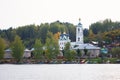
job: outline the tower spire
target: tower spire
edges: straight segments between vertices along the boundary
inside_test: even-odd
[[[82,20],[79,18],[79,22],[76,28],[76,43],[80,44],[78,43],[83,44],[83,30],[82,25],[80,21]]]
[[[81,18],[79,18],[79,23],[81,20]]]

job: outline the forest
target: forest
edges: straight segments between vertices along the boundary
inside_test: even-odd
[[[12,42],[13,42],[16,35],[20,36],[25,47],[30,49],[33,47],[33,43],[34,44],[36,39],[40,39],[42,44],[45,44],[46,42],[46,40],[48,32],[50,32],[54,35],[57,34],[59,35],[63,33],[63,32],[67,32],[65,33],[69,34],[71,41],[75,41],[76,37],[76,25],[72,24],[73,23],[66,22],[54,21],[56,22],[48,23],[42,23],[39,25],[32,24],[23,26],[20,26],[16,28],[15,29],[11,27],[8,29],[0,30],[0,37],[4,39],[6,44],[6,48],[9,48],[10,47]],[[103,41],[109,44],[110,44],[114,42],[119,42],[120,40],[120,22],[114,22],[110,19],[106,19],[102,21],[98,21],[94,23],[92,23],[89,27],[89,29],[83,27],[84,41],[85,43],[88,42],[94,41],[103,42]]]

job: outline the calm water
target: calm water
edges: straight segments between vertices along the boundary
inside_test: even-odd
[[[66,64],[50,65],[45,65],[47,64],[43,65],[12,65],[7,64],[3,65],[0,65],[0,80],[120,80],[120,65],[118,64]]]

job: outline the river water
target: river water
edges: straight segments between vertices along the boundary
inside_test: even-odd
[[[0,80],[120,80],[120,65],[118,64],[47,64],[49,65],[45,64],[39,65],[40,64],[34,65],[35,64],[31,65],[16,65],[6,64],[2,64],[4,65],[0,65]]]

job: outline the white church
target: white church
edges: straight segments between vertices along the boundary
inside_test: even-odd
[[[69,38],[69,34],[66,34],[64,31],[64,33],[60,35],[59,42],[59,47],[61,51],[64,49],[66,43],[69,42],[70,42],[71,48],[72,49],[76,50],[79,49],[82,51],[82,55],[84,55],[84,49],[87,49],[88,51],[89,54],[90,52],[90,57],[95,57],[99,56],[100,52],[100,47],[97,47],[89,43],[84,43],[83,39],[84,41],[83,37],[84,39],[83,32],[83,28],[81,23],[79,19],[79,22],[77,26],[76,27],[76,42],[71,42],[71,40]]]

